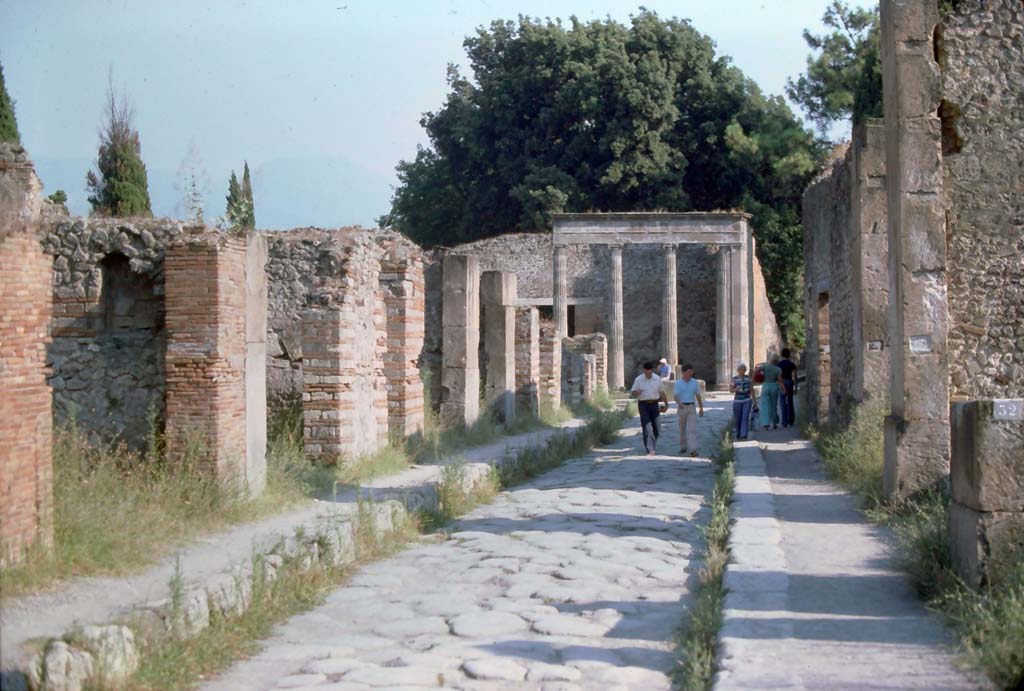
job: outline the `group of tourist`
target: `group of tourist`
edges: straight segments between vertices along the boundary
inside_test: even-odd
[[[738,363],[729,390],[734,396],[733,411],[735,440],[747,440],[754,418],[763,430],[791,427],[795,422],[796,365],[791,359],[791,351],[787,348],[782,350],[781,357],[773,354],[768,361],[755,366],[753,377],[749,376],[746,363]],[[671,388],[678,411],[678,422],[681,442],[680,455],[698,456],[696,419],[705,415],[699,381],[693,377],[694,369],[689,363],[682,366],[679,379],[672,381],[673,371],[666,358],[662,358],[659,363],[644,362],[642,374],[636,377],[630,389],[631,398],[637,399],[641,421],[643,444],[648,457],[655,455],[660,431],[658,420],[660,414],[667,412],[669,405],[667,389]],[[761,384],[759,400],[755,402],[755,384]]]
[[[759,425],[764,431],[789,427],[795,424],[796,365],[791,359],[791,351],[787,348],[782,350],[782,357],[773,354],[766,363],[761,363],[755,367],[753,378],[747,375],[747,365],[741,362],[737,366],[730,388],[734,396],[733,411],[735,440],[748,440],[752,420],[756,417]],[[754,404],[754,386],[758,382],[761,386],[759,401]]]

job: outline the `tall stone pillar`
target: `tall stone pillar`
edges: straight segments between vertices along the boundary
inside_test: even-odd
[[[517,307],[516,312],[516,332],[515,337],[516,359],[515,377],[516,381],[516,404],[518,409],[530,414],[538,414],[540,409],[540,325],[539,312],[536,307]]]
[[[624,388],[624,343],[623,318],[622,245],[611,245],[609,248],[611,252],[611,262],[612,278],[611,282],[608,369],[608,385],[611,390],[620,390]]]
[[[746,244],[729,248],[729,312],[730,318],[729,331],[730,347],[729,374],[738,361],[748,362],[752,357],[748,351],[749,330],[752,326],[749,314],[749,276],[747,272]]]
[[[885,115],[889,256],[889,332],[892,340],[890,400],[892,413],[886,419],[883,491],[888,498],[904,497],[944,477],[949,467],[949,381],[946,343],[948,327],[945,217],[942,175],[941,126],[937,113],[941,95],[939,66],[935,63],[933,39],[939,16],[935,0],[882,0],[881,5],[881,38]]]
[[[569,337],[568,316],[568,308],[567,261],[565,248],[561,246],[553,246],[553,308],[555,324],[559,338]]]
[[[479,418],[480,384],[479,359],[478,352],[480,337],[479,320],[480,316],[479,265],[477,257],[461,255],[448,255],[443,260],[442,351],[442,396],[440,414],[442,423],[446,425],[472,425]]]
[[[248,238],[245,261],[245,341],[246,345],[245,366],[245,408],[247,487],[251,495],[261,495],[266,485],[267,416],[267,338],[268,283],[266,271],[268,252],[266,236],[254,232]]]
[[[16,144],[0,142],[0,393],[0,551],[0,566],[6,566],[22,559],[29,548],[48,549],[53,540],[52,447],[52,393],[46,381],[46,355],[53,308],[53,258],[44,254],[41,244],[41,185],[24,150]]]
[[[166,436],[168,452],[173,457],[200,443],[203,464],[221,479],[239,481],[253,496],[261,493],[265,479],[265,456],[257,455],[265,446],[265,427],[247,422],[247,381],[258,397],[261,386],[265,396],[265,366],[260,367],[261,343],[255,333],[248,335],[247,321],[254,332],[265,317],[265,306],[247,303],[262,297],[266,277],[252,274],[263,272],[265,247],[255,246],[251,254],[245,241],[211,233],[191,238],[166,250],[165,267],[167,348],[165,356],[166,378]],[[255,404],[252,414],[258,415],[266,409]]]
[[[514,420],[516,409],[515,400],[516,378],[515,354],[516,346],[516,326],[517,278],[514,272],[488,271],[482,274],[480,291],[484,322],[484,350],[487,361],[484,397],[485,403],[495,414],[499,422],[508,423]]]
[[[559,408],[562,404],[562,339],[558,336],[557,328],[553,322],[542,321],[540,325],[540,392],[542,405],[555,409]]]
[[[672,367],[679,364],[678,333],[677,320],[678,309],[677,304],[676,249],[675,245],[664,245],[663,249],[665,265],[664,270],[663,317],[663,353]]]
[[[731,371],[730,334],[730,300],[731,282],[730,278],[731,260],[731,249],[726,246],[721,246],[718,253],[717,264],[716,299],[716,336],[715,359],[716,364],[715,383],[717,387],[723,387],[728,380]]]

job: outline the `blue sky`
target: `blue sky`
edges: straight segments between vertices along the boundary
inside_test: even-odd
[[[156,214],[181,215],[174,181],[191,146],[197,150],[208,181],[207,218],[222,215],[227,176],[247,159],[254,173],[257,220],[260,227],[367,225],[387,209],[396,163],[427,141],[418,123],[421,113],[438,108],[446,94],[445,67],[449,62],[467,65],[461,41],[480,25],[517,16],[611,18],[624,21],[642,5],[664,16],[687,17],[767,93],[782,93],[786,78],[801,72],[808,51],[800,35],[805,26],[817,30],[828,0],[753,0],[616,2],[608,0],[286,0],[0,0],[0,56],[22,135],[47,190],[66,189],[74,212],[86,212],[83,177],[95,152],[108,70],[133,101]],[[851,4],[868,6],[871,0],[855,0]]]

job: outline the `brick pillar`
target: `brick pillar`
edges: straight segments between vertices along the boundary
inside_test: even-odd
[[[517,278],[514,272],[487,271],[482,274],[480,294],[483,307],[485,355],[487,359],[484,399],[486,404],[495,414],[498,421],[506,423],[514,420],[516,410],[515,401],[516,378],[515,365],[515,333],[516,329],[515,316],[517,297]]]
[[[519,410],[529,414],[538,414],[540,407],[540,324],[539,313],[536,307],[518,307],[516,311],[516,331],[515,338],[516,360],[516,403]]]
[[[1024,399],[955,402],[951,407],[951,431],[952,443],[951,466],[950,545],[953,564],[961,578],[970,585],[977,586],[988,581],[1006,566],[1024,559]]]
[[[380,279],[385,295],[387,342],[387,350],[384,363],[388,400],[388,431],[395,439],[403,439],[422,431],[424,422],[424,388],[418,364],[424,344],[425,304],[424,275],[422,260],[418,258],[385,259],[382,265]]]
[[[442,354],[442,396],[440,414],[442,424],[448,426],[473,424],[479,416],[480,384],[479,360],[480,320],[479,265],[476,257],[461,255],[448,255],[443,259]]]
[[[884,492],[888,498],[904,497],[940,479],[949,471],[949,380],[946,342],[948,326],[946,246],[942,174],[941,125],[937,113],[941,94],[939,69],[934,57],[933,36],[939,17],[936,0],[882,0],[881,5],[881,43],[884,85],[889,268],[889,332],[891,339],[891,414],[886,418]]]
[[[852,397],[859,402],[888,395],[889,377],[887,318],[888,302],[888,240],[887,231],[884,122],[877,120],[871,120],[854,128],[852,142],[851,211],[851,272],[853,307],[853,335],[854,373],[851,389]]]
[[[540,324],[540,395],[542,404],[557,410],[562,404],[561,388],[562,384],[562,356],[561,339],[558,335],[557,327],[554,322],[543,320]]]
[[[48,547],[52,542],[52,397],[45,378],[46,349],[52,309],[52,259],[43,253],[39,237],[40,184],[24,151],[15,145],[3,144],[0,148],[0,271],[0,441],[0,555],[0,566],[18,561],[30,546]]]
[[[257,456],[265,444],[265,426],[247,423],[246,379],[265,377],[265,366],[259,367],[260,340],[255,335],[247,337],[247,316],[253,333],[265,308],[255,304],[262,292],[265,276],[258,276],[265,261],[265,247],[248,251],[247,241],[214,233],[195,236],[166,250],[165,271],[167,344],[166,359],[166,434],[168,453],[173,458],[200,444],[201,463],[221,479],[241,481],[253,496],[261,491],[265,478],[265,457]],[[254,403],[254,416],[265,410],[263,406]],[[254,397],[260,396],[258,383],[253,385]],[[256,457],[247,455],[251,447]],[[265,378],[261,387],[265,396]]]

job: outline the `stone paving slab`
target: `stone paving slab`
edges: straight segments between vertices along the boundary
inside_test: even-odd
[[[415,547],[364,568],[349,583],[330,594],[324,605],[277,626],[261,654],[240,663],[203,687],[208,690],[298,688],[321,689],[435,688],[474,689],[670,689],[668,673],[676,661],[670,641],[691,603],[697,565],[691,561],[710,511],[704,504],[715,481],[709,457],[644,456],[636,418],[626,425],[618,440],[507,492],[453,524],[448,541]],[[698,425],[703,454],[714,451],[732,404],[719,400],[709,402],[707,415]],[[676,452],[678,437],[674,413],[666,415],[661,449]]]
[[[357,496],[369,497],[377,501],[402,498],[414,509],[429,499],[441,472],[440,464],[413,467],[400,473],[371,480],[360,489],[344,488],[329,501],[310,500],[290,511],[200,538],[174,551],[144,572],[127,576],[79,578],[42,593],[7,599],[0,610],[0,670],[6,672],[20,668],[28,658],[24,643],[33,640],[60,636],[76,625],[107,623],[129,612],[133,607],[168,597],[171,580],[179,563],[186,585],[202,584],[250,560],[254,554],[267,550],[300,527],[308,528],[330,520],[337,520],[355,513]],[[550,436],[581,428],[587,421],[577,418],[557,426],[507,437],[493,443],[459,452],[456,457],[479,471],[527,447],[541,444]]]
[[[810,444],[789,431],[758,432],[759,440],[736,443],[736,492],[733,507],[734,525],[730,542],[731,557],[724,579],[725,588],[716,691],[775,689],[935,689],[952,690],[986,688],[985,682],[960,671],[955,664],[950,635],[939,618],[925,610],[907,576],[895,567],[885,530],[869,523],[857,510],[856,499],[826,480],[821,463]]]

